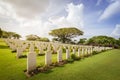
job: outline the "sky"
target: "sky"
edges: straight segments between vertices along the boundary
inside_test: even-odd
[[[50,38],[52,37],[48,34],[51,30],[59,28],[68,27],[75,27],[83,31],[84,33],[85,34],[81,36],[76,38],[76,39],[83,38],[90,38],[94,36],[103,35],[111,36],[117,38],[119,38],[120,36],[120,0],[0,0],[0,28],[3,30],[15,32],[21,35],[22,35],[23,38],[21,39],[25,39],[25,36],[30,34],[34,34],[39,36],[42,37],[46,37]]]

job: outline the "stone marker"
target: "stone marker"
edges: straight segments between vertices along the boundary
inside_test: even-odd
[[[62,48],[61,46],[57,52],[57,60],[58,62],[62,61]]]
[[[29,71],[36,69],[36,53],[34,51],[34,47],[32,43],[30,46],[30,51],[27,56],[27,72],[31,72]]]
[[[45,55],[45,65],[50,65],[52,62],[52,51],[48,50]]]
[[[16,57],[19,58],[22,54],[22,50],[20,46],[19,48],[18,46],[17,51]]]
[[[80,47],[79,49],[78,47],[78,57],[80,57],[81,51]]]
[[[92,56],[93,51],[93,48],[92,49],[92,46],[90,51]]]
[[[84,56],[84,48],[82,48],[82,54],[81,52],[83,58]]]
[[[90,51],[90,47],[88,47],[88,53],[89,57],[91,53]]]
[[[68,49],[66,49],[66,59],[69,59],[70,57],[70,50]]]
[[[73,54],[76,54],[76,50],[74,46],[73,50]]]
[[[47,51],[51,51],[51,45],[49,44],[47,48]]]

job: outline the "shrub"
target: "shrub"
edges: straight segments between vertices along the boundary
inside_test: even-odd
[[[92,55],[93,54],[94,55],[99,53],[97,51],[93,51]]]
[[[73,60],[76,58],[75,54],[72,54],[71,57]]]
[[[52,64],[53,66],[58,67],[58,65],[59,67],[58,62],[53,62]]]
[[[46,71],[50,69],[49,66],[45,66],[47,65],[43,66],[43,71]]]
[[[68,59],[67,60],[68,63],[73,63],[75,61],[71,58],[70,58]]]
[[[103,50],[100,52],[105,52],[107,50]]]
[[[66,49],[64,48],[62,48],[64,54],[66,51]]]
[[[74,54],[72,54],[71,57],[71,59],[75,60],[79,60],[81,59]]]

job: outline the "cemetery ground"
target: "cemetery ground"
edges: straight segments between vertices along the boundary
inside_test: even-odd
[[[56,67],[46,72],[42,73],[40,73],[29,78],[28,79],[24,73],[25,68],[26,70],[26,66],[27,58],[25,58],[17,59],[15,53],[11,53],[11,51],[10,49],[1,38],[0,40],[0,80],[120,80],[120,51],[119,49],[115,49],[103,52],[99,54],[82,59],[83,60],[76,61],[72,63],[65,64],[64,66],[60,67]],[[45,64],[44,63],[44,56],[37,56],[37,66]],[[53,54],[52,57],[54,63],[56,60],[56,54]],[[65,54],[63,53],[64,54],[63,57],[65,60]],[[27,52],[23,53],[26,54],[27,54]]]

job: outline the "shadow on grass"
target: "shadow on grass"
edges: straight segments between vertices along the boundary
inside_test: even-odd
[[[22,55],[18,58],[27,58],[27,55]]]
[[[53,72],[50,68],[48,71],[44,72],[44,74],[48,74],[52,72]]]
[[[18,52],[15,50],[10,51],[13,53],[14,53]]]
[[[37,56],[44,56],[46,54],[37,54]]]
[[[7,49],[8,47],[9,46],[0,45],[0,49]]]

